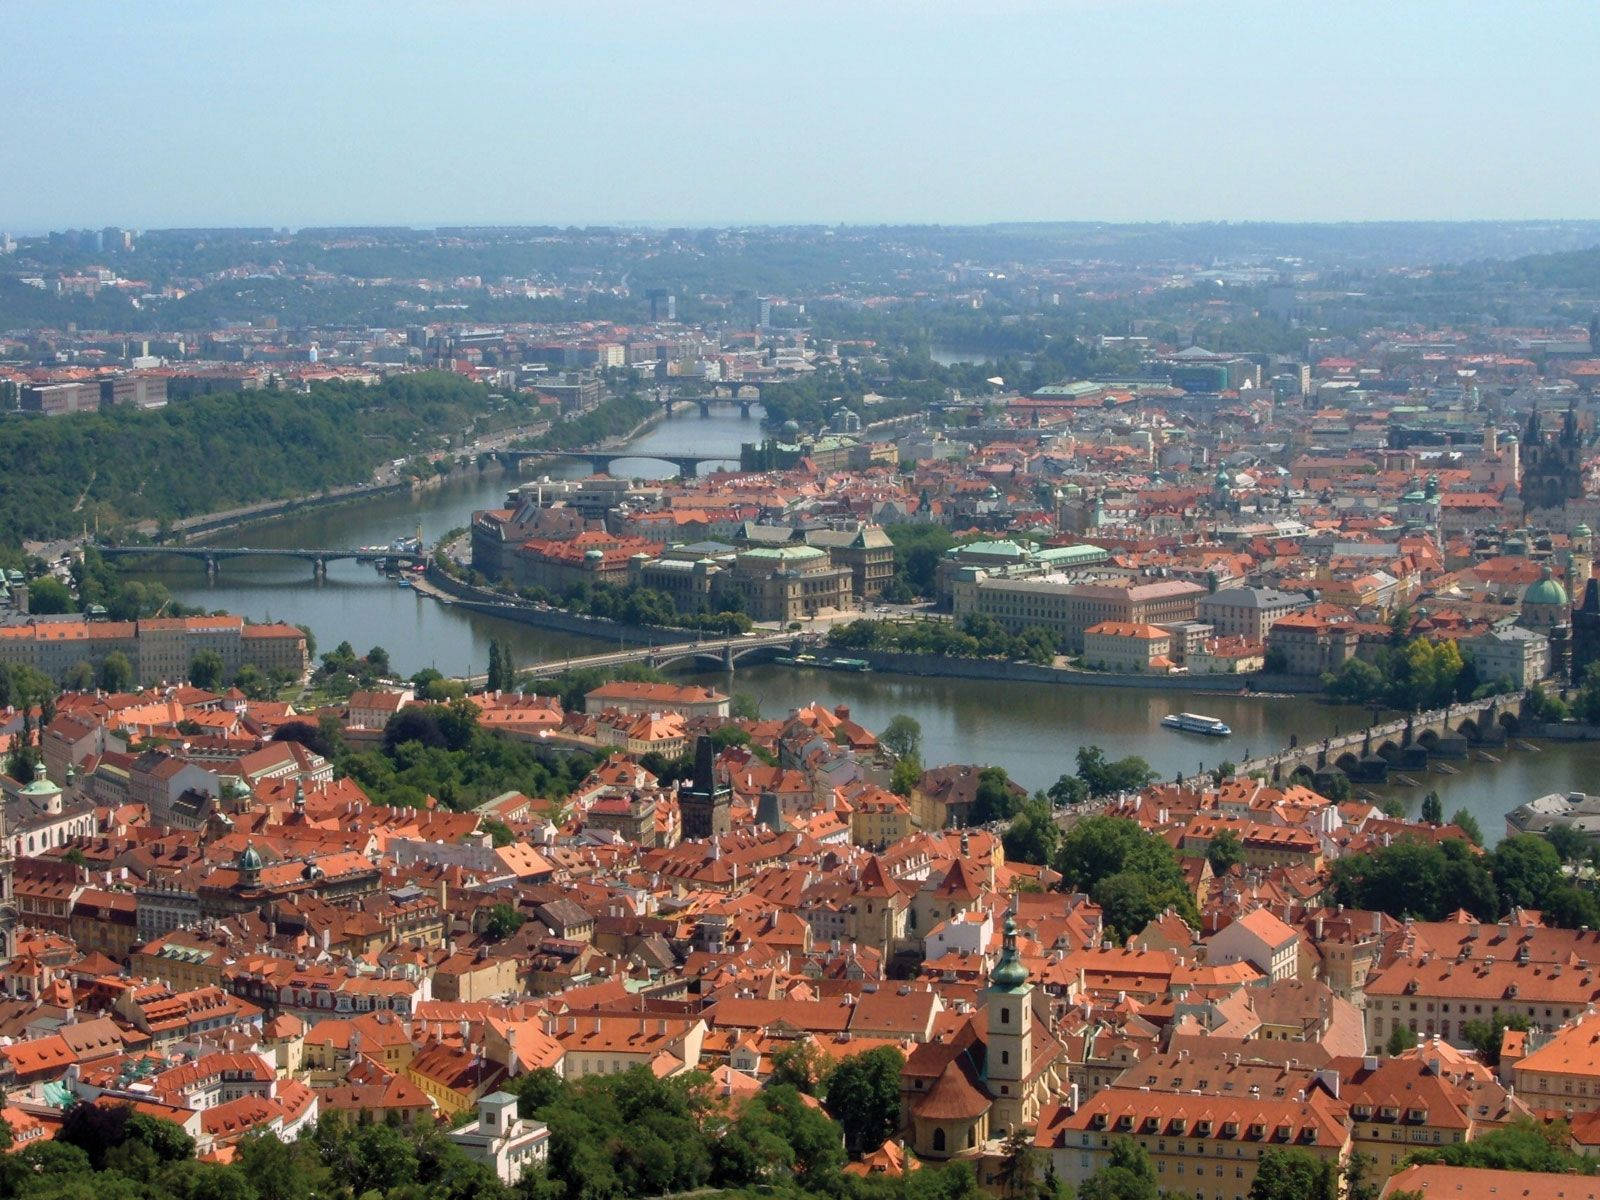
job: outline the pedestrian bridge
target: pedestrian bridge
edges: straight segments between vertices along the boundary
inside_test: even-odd
[[[1296,775],[1306,777],[1337,770],[1360,782],[1381,783],[1392,770],[1425,770],[1430,757],[1464,757],[1473,746],[1502,744],[1523,731],[1525,712],[1526,692],[1495,696],[1414,714],[1303,744],[1293,736],[1288,747],[1279,753],[1238,763],[1237,774],[1262,773],[1275,783],[1287,783]]]

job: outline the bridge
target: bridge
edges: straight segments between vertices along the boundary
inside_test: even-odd
[[[674,406],[685,404],[698,404],[702,417],[709,416],[711,406],[718,403],[737,404],[740,409],[742,419],[751,417],[751,404],[761,399],[763,387],[778,382],[775,380],[709,382],[703,385],[705,391],[694,395],[675,395],[672,388],[664,386],[657,389],[657,398],[669,417],[673,414]],[[754,391],[755,395],[753,399],[745,393]]]
[[[519,677],[534,680],[553,678],[569,671],[640,664],[656,670],[683,663],[733,670],[738,662],[757,652],[765,653],[785,649],[799,652],[811,644],[804,634],[782,633],[756,634],[655,645],[639,646],[608,652],[559,660],[549,660],[517,671]],[[468,684],[483,684],[487,675],[473,675],[464,678]],[[487,606],[477,606],[475,611],[487,611]]]
[[[737,462],[737,457],[671,453],[633,450],[582,450],[560,451],[503,449],[492,452],[503,464],[514,467],[528,459],[565,458],[587,461],[595,474],[611,474],[613,465],[618,461],[626,459],[640,459],[665,462],[675,468],[681,476],[694,477],[702,465]]]
[[[425,563],[429,557],[426,551],[402,551],[379,549],[268,548],[150,545],[146,546],[103,546],[98,549],[103,557],[163,556],[204,562],[208,578],[214,578],[219,572],[221,562],[228,559],[261,558],[293,558],[311,563],[315,578],[324,578],[328,561],[351,560],[363,563],[385,563],[406,564]]]
[[[1325,777],[1336,770],[1356,782],[1382,783],[1392,771],[1425,770],[1431,757],[1465,757],[1472,746],[1499,745],[1522,731],[1527,692],[1490,697],[1405,716],[1304,744],[1292,736],[1288,747],[1276,754],[1239,763],[1235,772],[1241,776],[1259,772],[1276,784]]]

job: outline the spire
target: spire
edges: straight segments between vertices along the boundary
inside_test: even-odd
[[[1027,969],[1021,962],[1016,943],[1016,926],[1013,914],[1008,911],[1004,925],[1002,953],[990,975],[990,989],[995,990],[1019,990],[1027,986],[1029,977]]]

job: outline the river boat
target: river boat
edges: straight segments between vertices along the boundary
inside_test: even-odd
[[[866,660],[854,658],[845,658],[841,657],[823,660],[820,665],[828,669],[861,673],[870,672],[870,665]]]
[[[1176,714],[1170,714],[1162,718],[1161,723],[1164,727],[1180,731],[1218,737],[1226,737],[1231,735],[1231,728],[1225,723],[1217,718],[1201,714],[1183,712]]]

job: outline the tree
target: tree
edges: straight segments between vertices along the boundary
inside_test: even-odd
[[[1118,1138],[1112,1144],[1107,1164],[1092,1174],[1079,1185],[1075,1200],[1159,1200],[1161,1193],[1154,1168],[1145,1149],[1128,1138]]]
[[[814,1095],[828,1074],[828,1059],[808,1036],[792,1041],[772,1053],[772,1067],[769,1082],[774,1085],[790,1085],[803,1094]]]
[[[70,692],[81,692],[92,691],[95,686],[95,672],[92,664],[85,660],[80,660],[71,666],[63,677],[63,689]]]
[[[390,659],[387,651],[379,645],[374,645],[365,656],[365,661],[376,675],[388,677],[391,673]]]
[[[980,826],[995,821],[1009,819],[1018,811],[1020,804],[1019,790],[1011,782],[1004,767],[990,766],[980,769],[975,796],[969,815],[969,823]]]
[[[1211,840],[1208,846],[1206,856],[1215,875],[1224,875],[1235,865],[1243,861],[1244,855],[1242,842],[1237,833],[1229,828],[1218,832]]]
[[[1567,863],[1578,862],[1587,857],[1591,846],[1590,840],[1583,832],[1569,825],[1555,825],[1543,831],[1543,835],[1557,853],[1562,862]]]
[[[1593,662],[1586,667],[1577,692],[1571,705],[1572,714],[1580,721],[1590,724],[1600,724],[1600,662]]]
[[[1040,1156],[1033,1146],[1034,1131],[1030,1128],[1016,1127],[1009,1131],[1001,1143],[1000,1177],[1003,1194],[1012,1197],[1028,1196],[1035,1191]]]
[[[1130,819],[1098,814],[1078,822],[1063,835],[1055,863],[1066,889],[1087,892],[1102,908],[1108,933],[1119,940],[1130,937],[1169,905],[1193,925],[1200,923],[1193,898],[1171,846]]]
[[[1258,1161],[1256,1174],[1249,1192],[1250,1200],[1334,1200],[1337,1178],[1335,1164],[1325,1161],[1297,1148],[1263,1150]]]
[[[825,1100],[829,1112],[844,1130],[846,1145],[853,1153],[861,1153],[878,1147],[898,1129],[900,1110],[900,1075],[905,1059],[894,1046],[884,1046],[842,1060],[827,1078]]]
[[[1077,775],[1084,782],[1090,796],[1098,798],[1126,791],[1134,791],[1146,786],[1155,779],[1155,773],[1141,756],[1130,756],[1114,762],[1108,761],[1099,746],[1081,746],[1077,752]]]
[[[498,639],[491,639],[489,644],[487,674],[485,684],[487,692],[497,692],[504,689],[503,667],[501,647]]]
[[[188,680],[192,686],[209,691],[214,691],[221,687],[225,673],[225,664],[219,653],[208,649],[197,652],[191,659],[188,670]]]
[[[506,903],[497,903],[491,907],[483,929],[484,936],[491,942],[503,941],[517,931],[524,924],[526,917],[511,905]]]
[[[731,696],[729,709],[730,715],[734,720],[760,720],[760,709],[758,700],[750,694],[745,692],[736,692]]]
[[[915,719],[905,714],[899,714],[892,719],[879,737],[880,744],[898,758],[921,759],[922,733],[920,725]]]
[[[1024,804],[1002,835],[1002,844],[1008,860],[1038,865],[1048,865],[1052,860],[1060,843],[1061,831],[1055,823],[1049,803],[1040,793]]]
[[[1423,799],[1420,812],[1421,820],[1426,823],[1435,826],[1443,825],[1443,808],[1442,801],[1437,791],[1430,790]]]
[[[1533,834],[1521,834],[1503,840],[1490,857],[1495,887],[1507,905],[1526,908],[1542,908],[1546,898],[1563,883],[1560,855],[1550,841]]]
[[[1570,1150],[1570,1129],[1565,1121],[1559,1120],[1545,1124],[1529,1118],[1519,1118],[1508,1125],[1483,1134],[1469,1142],[1413,1151],[1412,1160],[1506,1171],[1529,1171],[1570,1174],[1589,1174],[1592,1163]]]
[[[1075,775],[1062,774],[1048,790],[1047,794],[1052,803],[1059,806],[1080,804],[1089,797],[1088,787],[1082,779]]]
[[[1414,1048],[1417,1043],[1417,1034],[1406,1025],[1396,1024],[1387,1040],[1385,1048],[1390,1057],[1401,1055]]]
[[[42,576],[28,582],[28,611],[33,614],[46,615],[64,614],[74,611],[73,597],[67,586],[51,576]]]
[[[129,691],[134,686],[134,674],[132,665],[126,654],[121,651],[111,651],[102,661],[99,671],[99,684],[104,691],[116,693]]]
[[[1483,835],[1479,823],[1473,814],[1464,808],[1457,810],[1450,819],[1450,823],[1461,829],[1473,844],[1481,847],[1483,843]]]
[[[891,773],[890,790],[896,794],[905,797],[909,797],[922,776],[921,764],[912,759],[900,759],[895,763]]]
[[[1528,1018],[1518,1012],[1504,1018],[1496,1008],[1487,1019],[1477,1018],[1465,1022],[1461,1028],[1462,1037],[1473,1047],[1488,1066],[1496,1068],[1499,1064],[1505,1030],[1526,1031],[1531,1027]]]

